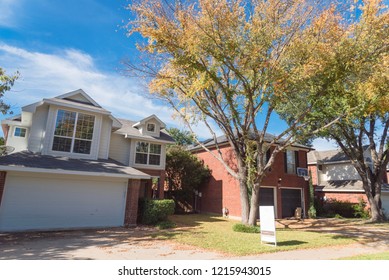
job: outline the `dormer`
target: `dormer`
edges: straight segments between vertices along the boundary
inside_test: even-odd
[[[160,137],[160,131],[166,127],[165,123],[161,121],[158,117],[153,114],[153,115],[150,116],[134,124],[133,127],[134,128],[138,129],[141,134],[156,137]]]

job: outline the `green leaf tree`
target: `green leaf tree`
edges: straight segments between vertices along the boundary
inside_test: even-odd
[[[187,146],[195,143],[194,142],[195,137],[188,131],[184,130],[180,130],[176,128],[169,128],[167,129],[166,129],[169,134],[175,141],[176,145],[185,146]]]
[[[305,118],[317,102],[324,102],[326,92],[310,91],[304,92],[304,99],[317,101],[309,103],[301,103],[298,111],[290,118],[289,127],[271,138],[267,137],[270,123],[279,105],[285,103],[294,104],[295,93],[288,87],[304,75],[305,68],[297,62],[299,67],[291,63],[294,54],[300,50],[299,46],[302,36],[311,43],[314,50],[330,30],[334,13],[333,9],[325,9],[322,1],[296,0],[270,0],[264,1],[222,0],[174,1],[147,0],[134,2],[129,7],[135,17],[128,25],[129,35],[136,32],[148,40],[137,46],[146,57],[139,63],[127,63],[128,67],[135,74],[150,78],[149,90],[152,94],[167,102],[186,123],[193,133],[192,125],[204,121],[216,143],[216,150],[210,150],[196,139],[197,143],[220,161],[230,175],[239,181],[242,219],[242,223],[254,225],[258,217],[259,191],[263,180],[273,164],[276,156],[295,142],[304,138],[307,132]],[[236,167],[231,165],[219,147],[216,135],[212,127],[215,123],[226,136],[236,163]],[[339,115],[320,128],[324,128],[339,120]],[[266,162],[266,155],[269,150],[270,156]]]
[[[200,186],[209,178],[211,174],[210,170],[206,167],[202,161],[181,146],[176,145],[169,147],[166,156],[166,177],[168,189],[167,192],[169,198],[173,198],[177,204],[179,203],[183,204],[188,204],[189,209],[193,200],[194,191],[198,191]]]
[[[297,80],[289,73],[285,74],[291,87],[285,90],[292,90],[296,93],[295,106],[285,104],[279,107],[279,112],[288,122],[292,122],[297,111],[303,111],[306,103],[311,101],[303,97],[309,92],[326,92],[326,99],[321,102],[316,102],[307,119],[307,125],[304,129],[311,130],[323,126],[336,116],[342,116],[341,120],[316,135],[333,139],[350,159],[361,178],[371,211],[372,221],[381,221],[385,219],[381,206],[381,190],[389,157],[388,141],[389,117],[388,109],[389,101],[389,17],[388,8],[379,0],[364,0],[359,7],[350,6],[355,17],[348,17],[346,22],[340,14],[333,17],[331,31],[322,37],[321,43],[313,50],[311,42],[302,40],[296,43],[299,47],[300,51],[293,50],[293,60],[289,61],[291,72],[296,71],[303,73]]]

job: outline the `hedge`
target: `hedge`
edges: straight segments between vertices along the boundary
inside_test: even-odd
[[[142,224],[154,225],[161,221],[166,221],[168,216],[174,214],[175,204],[173,200],[169,199],[159,200],[141,199],[139,204],[140,208],[141,215],[140,220]]]

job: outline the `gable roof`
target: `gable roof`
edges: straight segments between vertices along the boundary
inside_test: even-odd
[[[345,162],[349,161],[349,159],[341,149],[335,149],[337,150],[319,151],[310,151],[307,156],[308,160],[308,164],[320,163],[341,162]]]
[[[168,143],[173,143],[175,142],[173,138],[168,134],[166,130],[162,129],[160,132],[160,136],[159,137],[148,135],[142,135],[139,130],[135,126],[138,122],[128,120],[124,119],[119,119],[119,120],[122,124],[121,128],[114,132],[116,134],[120,134],[125,136],[125,138],[132,138],[144,140],[154,141]]]
[[[223,135],[216,138],[216,141],[212,138],[202,141],[202,142],[206,147],[210,147],[215,146],[215,142],[219,145],[221,145],[228,144],[228,140],[226,136],[224,135]],[[275,139],[277,137],[274,135],[269,133],[265,133],[264,140],[264,141],[269,143]],[[312,148],[301,144],[296,143],[290,146],[300,148],[308,150],[312,150]],[[194,145],[188,148],[188,150],[193,151],[200,150],[204,149],[198,144],[194,144]],[[282,143],[283,139],[280,140],[279,143]]]
[[[160,128],[163,129],[166,127],[165,123],[160,120],[157,116],[153,114],[153,115],[150,116],[143,119],[138,122],[137,121],[134,125],[133,123],[133,127],[137,128],[142,125],[143,125],[148,121],[152,119],[154,119],[160,124]]]
[[[55,156],[43,155],[26,151],[14,153],[0,157],[0,170],[7,171],[46,172],[44,173],[82,175],[97,176],[120,177],[124,178],[149,179],[150,176],[134,168],[122,164],[113,160],[90,160],[70,158],[61,156]]]
[[[76,109],[89,111],[109,116],[109,117],[113,122],[113,128],[121,128],[121,123],[113,116],[112,116],[111,112],[103,108],[94,100],[87,94],[81,89],[79,89],[74,91],[70,92],[51,98],[45,98],[38,102],[22,107],[22,111],[29,112],[35,112],[37,107],[41,106],[45,104],[55,105],[68,107]]]

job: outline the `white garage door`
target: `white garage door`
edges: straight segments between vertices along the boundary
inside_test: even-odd
[[[76,176],[59,177],[33,174],[32,176],[26,176],[26,173],[22,174],[7,173],[5,188],[3,195],[2,203],[0,207],[0,231],[11,231],[37,229],[52,229],[119,226],[123,225],[125,206],[126,183],[123,179],[114,181],[103,178]]]
[[[389,218],[389,193],[387,192],[382,192],[381,200],[382,202],[382,208],[383,208],[385,212],[387,217]]]

